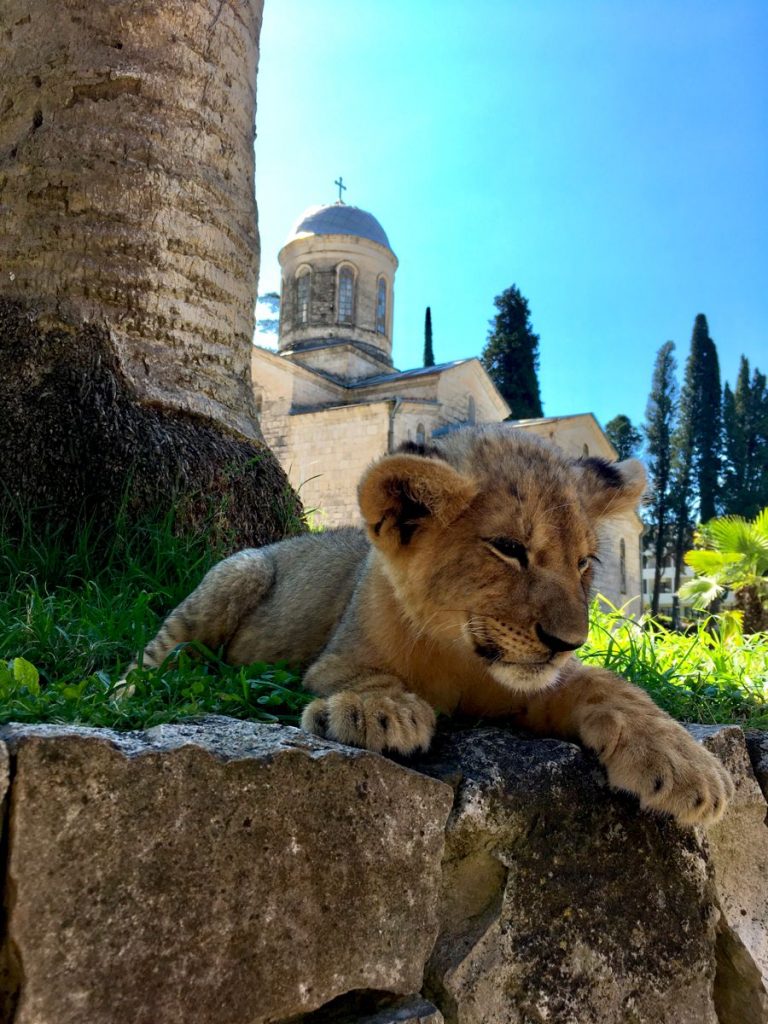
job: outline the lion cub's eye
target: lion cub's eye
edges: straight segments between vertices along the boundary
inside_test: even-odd
[[[581,558],[578,563],[578,568],[579,572],[583,573],[594,563],[599,561],[596,555],[588,555],[588,556]]]
[[[498,553],[507,558],[512,558],[517,560],[522,567],[526,567],[528,563],[527,552],[525,546],[518,541],[502,537],[496,538],[488,538],[485,542]]]

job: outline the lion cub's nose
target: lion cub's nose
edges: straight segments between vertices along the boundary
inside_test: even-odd
[[[567,652],[575,650],[584,643],[584,638],[574,642],[565,640],[548,633],[542,628],[540,624],[537,624],[535,630],[537,636],[541,643],[550,649],[553,654],[556,653]]]

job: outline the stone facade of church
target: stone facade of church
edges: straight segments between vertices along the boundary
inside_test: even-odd
[[[263,434],[318,524],[330,526],[359,522],[355,485],[371,461],[407,440],[425,441],[466,424],[500,422],[509,415],[509,408],[476,357],[402,372],[392,365],[392,319],[395,274],[399,263],[379,222],[368,212],[342,203],[308,209],[297,221],[279,255],[282,274],[278,351],[254,347],[253,378]],[[632,601],[631,611],[639,611],[641,580],[639,544],[641,521],[632,514],[606,528],[602,541],[598,589],[617,606]],[[592,415],[588,414],[517,422],[516,426],[549,439],[576,457],[586,453],[615,459],[615,452]]]

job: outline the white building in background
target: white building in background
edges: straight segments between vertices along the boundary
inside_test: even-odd
[[[466,424],[499,422],[507,418],[510,409],[476,356],[430,367],[399,371],[392,365],[392,333],[395,275],[399,264],[383,228],[369,212],[341,202],[307,209],[294,225],[278,257],[282,273],[278,352],[254,346],[253,379],[263,434],[318,523],[330,526],[359,522],[355,486],[370,461],[408,441],[423,442]],[[601,545],[602,566],[596,588],[617,605],[637,614],[640,610],[640,519],[632,512],[606,527]],[[614,460],[617,454],[591,413],[520,421],[513,425],[549,439],[575,457],[590,454]]]
[[[672,612],[674,592],[674,561],[671,555],[664,558],[660,582],[659,603],[659,611],[662,615],[671,616]],[[642,595],[644,606],[650,608],[653,592],[655,573],[655,558],[651,552],[647,550],[642,555]],[[691,569],[685,566],[681,575],[681,584],[694,575]],[[685,618],[690,618],[693,610],[687,605],[681,605],[680,614]]]
[[[671,616],[673,607],[674,587],[674,558],[669,555],[664,558],[660,582],[659,603],[659,614],[666,616]],[[649,610],[652,601],[655,573],[655,558],[652,551],[647,548],[643,551],[642,562],[642,598],[644,607]],[[683,619],[690,620],[696,614],[691,606],[685,602],[680,604],[680,615]],[[720,602],[720,608],[729,609],[735,607],[735,599],[732,592],[727,592]],[[689,566],[684,565],[681,574],[680,585],[693,578],[695,574]]]

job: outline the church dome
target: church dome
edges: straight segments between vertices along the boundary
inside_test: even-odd
[[[292,228],[285,243],[287,245],[297,239],[320,235],[343,235],[360,237],[372,241],[390,250],[390,246],[386,233],[376,218],[371,214],[357,207],[338,202],[331,205],[310,207],[300,216]]]

